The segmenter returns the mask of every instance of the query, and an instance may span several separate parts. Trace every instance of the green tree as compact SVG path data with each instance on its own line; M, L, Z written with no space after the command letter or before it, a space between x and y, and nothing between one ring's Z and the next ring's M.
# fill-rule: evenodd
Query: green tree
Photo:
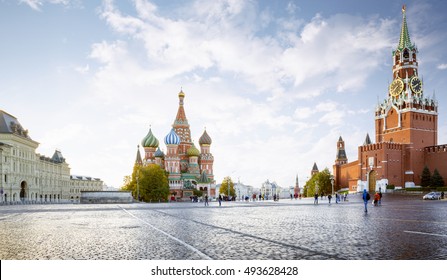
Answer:
M131 191L134 198L135 199L137 199L137 174L138 174L141 167L142 166L136 165L134 165L133 171L131 175L128 175L124 177L123 181L123 185L121 188L121 190L126 191Z
M230 196L234 197L235 195L234 183L232 181L231 177L225 177L222 182L219 191L219 193L225 195L223 196L228 196L228 188L230 188Z
M165 172L159 165L155 164L147 164L149 165L140 168L138 185L140 194L141 200L145 202L156 201L167 201L170 193L168 179Z
M422 172L421 177L421 185L422 187L426 187L430 186L431 182L431 175L428 167L426 166L425 166Z
M439 173L437 169L435 169L433 175L431 179L431 186L434 187L442 187L444 186L444 182L443 178Z
M304 187L303 192L304 196L309 197L313 197L317 192L320 196L321 193L328 195L332 190L331 180L331 175L328 168L325 168L324 170L313 175L306 183Z

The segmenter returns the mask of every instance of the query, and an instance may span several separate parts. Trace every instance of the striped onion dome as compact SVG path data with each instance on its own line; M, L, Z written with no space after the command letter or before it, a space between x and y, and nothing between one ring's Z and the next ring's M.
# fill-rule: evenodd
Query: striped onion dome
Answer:
M202 145L211 145L212 141L209 135L207 134L206 129L205 130L202 135L199 139L199 144Z
M164 158L165 156L163 152L161 151L159 147L158 148L154 154L155 157Z
M173 128L172 128L168 135L167 134L164 140L166 145L179 145L180 143L180 138L177 134Z
M200 154L200 151L195 147L194 142L191 147L187 150L187 154L189 157L193 156L197 156L197 158Z
M148 133L143 139L141 143L143 147L158 147L159 143L158 139L153 135L151 129L150 129Z

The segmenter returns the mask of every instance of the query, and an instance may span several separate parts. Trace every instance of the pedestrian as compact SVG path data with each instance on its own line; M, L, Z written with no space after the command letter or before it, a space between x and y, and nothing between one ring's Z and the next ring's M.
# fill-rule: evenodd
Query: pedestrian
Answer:
M294 195L290 194L290 199L293 200L293 196Z
M316 204L318 204L318 197L319 197L317 193L315 193L314 198L314 204L318 205Z
M205 195L205 206L209 206L208 197L208 195Z
M377 191L374 195L373 205L375 206L379 206L378 205L380 199L380 196L378 192Z
M441 199L444 199L444 195L445 195L443 190L441 193Z
M328 198L329 204L331 204L332 195L330 194L329 193Z
M366 191L368 190L364 189L363 192L362 198L364 202L364 203L365 210L363 211L367 212L367 204L370 199L370 194Z
M222 198L220 194L218 197L219 206L221 206Z
M338 204L339 200L339 195L337 192L335 195L336 204Z

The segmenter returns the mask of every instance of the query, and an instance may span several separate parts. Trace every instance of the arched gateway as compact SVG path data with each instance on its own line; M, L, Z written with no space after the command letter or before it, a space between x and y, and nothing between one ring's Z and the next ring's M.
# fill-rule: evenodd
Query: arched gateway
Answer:
M376 172L377 171L374 170L370 171L368 181L368 191L369 193L373 193L375 192L376 184Z
M28 191L27 181L26 183L26 181L22 181L21 183L20 192L20 199L21 201L25 201Z

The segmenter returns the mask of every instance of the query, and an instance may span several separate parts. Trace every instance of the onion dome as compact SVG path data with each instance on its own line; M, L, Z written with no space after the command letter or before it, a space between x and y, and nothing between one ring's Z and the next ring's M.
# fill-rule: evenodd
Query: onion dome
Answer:
M161 151L159 147L158 148L154 154L155 157L164 158L165 156L163 152Z
M153 135L151 129L150 129L148 133L143 139L141 143L143 147L158 147L159 143L158 139Z
M166 145L179 145L180 143L180 138L177 134L173 128L172 128L168 135L167 134L164 140Z
M178 95L180 97L185 97L185 94L182 90L182 88Z
M207 133L206 130L205 130L202 135L199 139L199 144L202 145L211 145L212 141L210 137Z
M200 151L196 148L194 144L192 144L192 145L187 151L188 158L189 157L194 156L198 157L200 155Z

